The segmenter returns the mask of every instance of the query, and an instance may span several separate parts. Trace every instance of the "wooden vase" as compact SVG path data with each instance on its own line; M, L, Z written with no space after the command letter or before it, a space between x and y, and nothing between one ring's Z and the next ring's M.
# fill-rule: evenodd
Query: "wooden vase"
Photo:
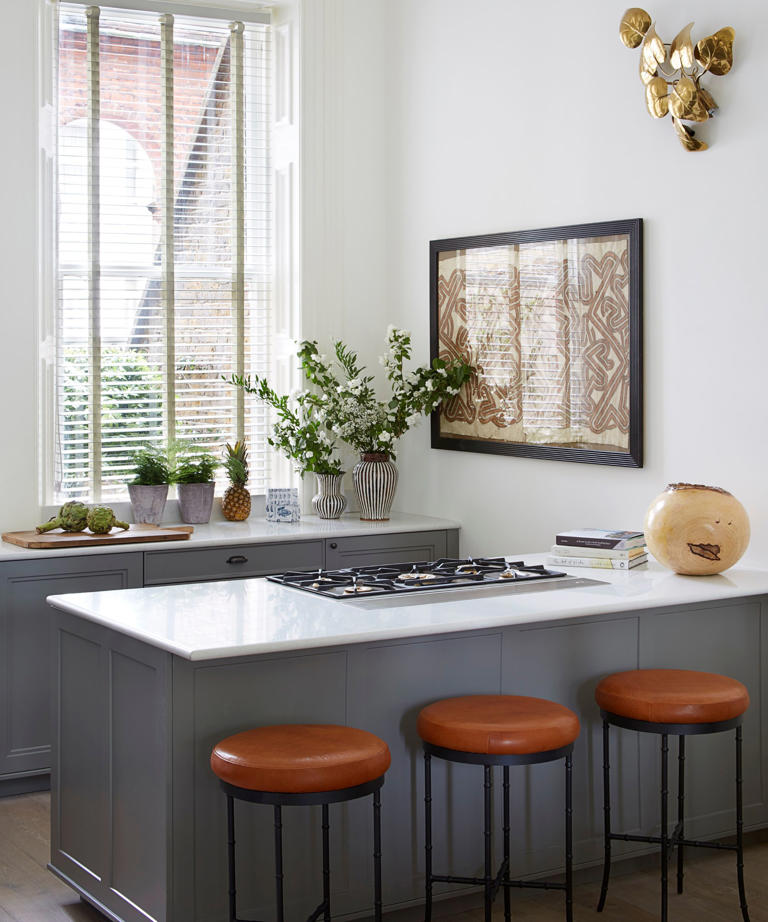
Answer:
M645 537L649 551L659 562L680 574L689 575L712 575L723 571L734 565L746 551L750 537L749 518L742 504L730 493L720 488L696 484L674 483L654 499L647 512L645 522Z

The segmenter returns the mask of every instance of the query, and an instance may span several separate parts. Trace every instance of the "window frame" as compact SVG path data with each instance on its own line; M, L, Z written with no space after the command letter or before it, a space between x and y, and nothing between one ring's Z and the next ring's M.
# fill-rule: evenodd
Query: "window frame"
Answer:
M37 337L38 341L36 386L38 411L37 478L41 507L51 509L56 508L56 415L56 365L57 283L59 275L78 272L75 265L59 266L57 248L57 106L58 14L57 5L46 0L38 0L38 35L39 141L40 145L38 203L38 288ZM236 1L199 3L194 0L167 3L162 0L118 0L105 3L105 7L175 13L181 16L270 23L273 31L273 48L271 74L271 105L273 141L277 126L275 100L286 91L277 84L285 68L278 68L274 36L277 23L285 16L282 3L264 3L255 11L253 4ZM293 250L298 239L298 212L295 208L297 183L295 165L298 159L298 145L281 146L283 158L287 152L294 181L289 207L282 209L278 217L274 163L270 175L272 202L272 257L271 278L273 323L270 336L280 347L273 353L270 374L276 369L292 390L297 384L296 373L291 369L286 376L286 342L282 327L275 329L279 241L287 241ZM102 274L148 279L162 277L161 266L153 267L152 273L139 266L111 266L102 268ZM222 270L202 271L192 263L175 265L175 275L182 280L187 275L219 277ZM275 458L270 458L267 476L273 471L275 460L283 481L296 482L292 470ZM292 298L290 345L297 339L298 318ZM263 273L246 269L245 280L263 279ZM291 75L297 46L291 44ZM67 0L87 7L85 0ZM114 500L115 507L122 506L123 500ZM294 90L292 78L288 90L291 95ZM97 501L92 495L86 502Z

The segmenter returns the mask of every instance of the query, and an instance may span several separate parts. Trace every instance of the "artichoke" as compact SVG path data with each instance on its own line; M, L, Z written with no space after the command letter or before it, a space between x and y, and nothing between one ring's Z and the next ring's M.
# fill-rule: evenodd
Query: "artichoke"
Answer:
M36 533L41 534L60 527L64 532L81 532L86 528L88 515L88 507L78 501L69 501L60 508L58 515L50 519L47 523L37 526Z
M104 506L96 506L87 513L87 526L93 533L101 535L109 533L113 527L120 528L127 531L129 524L118 520L111 508Z

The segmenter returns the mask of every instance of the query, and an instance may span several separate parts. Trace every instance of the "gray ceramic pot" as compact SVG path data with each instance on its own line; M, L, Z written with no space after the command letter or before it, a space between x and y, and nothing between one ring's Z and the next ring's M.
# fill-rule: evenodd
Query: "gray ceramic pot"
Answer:
M189 524L204 524L209 522L213 505L215 486L214 482L185 484L177 484L180 515L182 521Z
M128 487L130 500L132 508L133 521L138 524L143 523L156 525L161 523L166 503L169 488L167 484L151 485L129 484Z

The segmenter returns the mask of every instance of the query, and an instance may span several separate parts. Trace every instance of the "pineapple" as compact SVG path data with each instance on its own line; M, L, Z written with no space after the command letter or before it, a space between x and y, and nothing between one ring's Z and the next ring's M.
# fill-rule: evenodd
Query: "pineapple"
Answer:
M243 521L249 517L251 509L251 497L246 487L249 475L248 462L248 454L246 442L242 440L236 442L234 446L227 444L225 453L224 466L231 484L225 492L222 501L222 511L225 518L231 521Z

